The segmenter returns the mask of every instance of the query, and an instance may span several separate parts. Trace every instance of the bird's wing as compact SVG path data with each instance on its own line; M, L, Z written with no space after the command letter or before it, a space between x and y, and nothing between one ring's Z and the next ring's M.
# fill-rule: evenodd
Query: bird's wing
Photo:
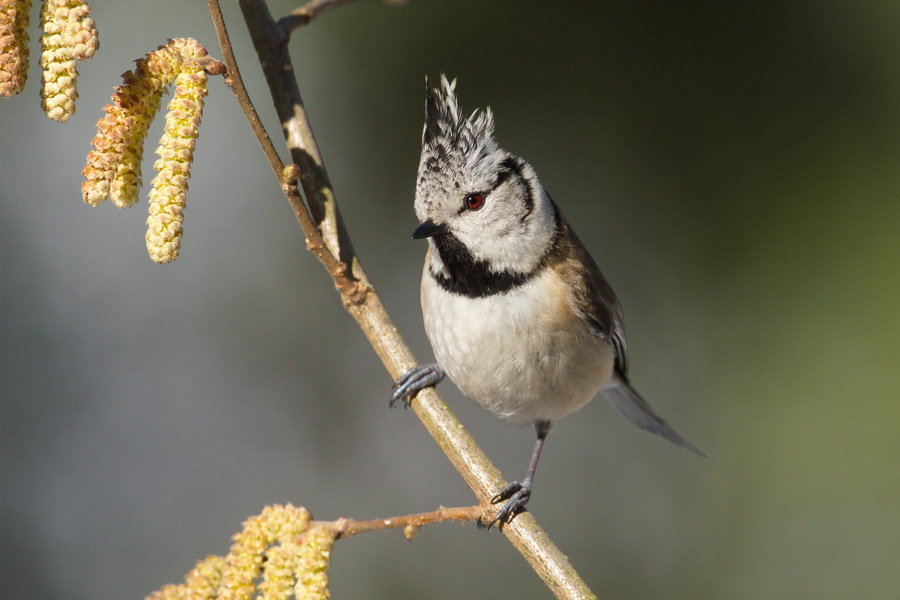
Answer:
M560 266L569 272L568 280L577 282L572 285L575 310L594 334L604 339L613 347L615 358L613 378L601 390L605 398L631 423L639 428L659 436L678 446L705 457L704 452L669 426L631 386L627 376L628 366L622 309L617 297L595 262L557 207L557 234L559 238L556 245L559 259L565 263Z
M615 371L623 375L627 376L628 364L622 310L618 298L591 256L555 204L557 219L557 236L551 261L559 262L559 268L567 273L567 280L572 286L572 301L575 311L595 335L605 340L613 347L615 354Z

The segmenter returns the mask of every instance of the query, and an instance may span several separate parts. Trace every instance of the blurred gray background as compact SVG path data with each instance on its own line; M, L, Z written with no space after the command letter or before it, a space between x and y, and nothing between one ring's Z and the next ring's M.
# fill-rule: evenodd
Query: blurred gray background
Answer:
M417 306L423 244L409 239L423 112L423 77L455 76L464 110L493 106L500 145L530 160L609 278L625 305L633 382L672 424L711 455L704 461L630 428L601 400L561 423L549 439L530 508L600 598L896 598L900 585L900 408L900 3L870 1L721 3L414 0L402 9L366 2L335 10L295 34L291 46L305 100L355 246L395 322L423 361L431 358ZM5 598L138 598L183 576L198 558L228 552L230 535L268 503L305 505L320 519L381 517L472 503L471 494L410 411L387 410L390 381L310 252L232 96L219 78L212 81L191 183L181 258L169 266L151 264L144 247L145 200L129 211L80 201L80 172L102 106L133 60L175 36L194 36L219 56L204 2L92 2L102 41L98 58L80 64L78 113L64 126L48 121L39 109L38 31L32 27L32 67L26 92L0 102L0 307L0 477L0 572ZM339 541L330 571L334 598L548 598L548 591L501 535L450 524L425 528L411 544L395 531ZM521 477L533 444L533 433L494 422L445 381L440 391L507 477ZM280 132L236 4L224 6L245 77L273 136ZM163 125L157 121L146 144L145 181ZM281 16L297 4L277 0L271 10Z

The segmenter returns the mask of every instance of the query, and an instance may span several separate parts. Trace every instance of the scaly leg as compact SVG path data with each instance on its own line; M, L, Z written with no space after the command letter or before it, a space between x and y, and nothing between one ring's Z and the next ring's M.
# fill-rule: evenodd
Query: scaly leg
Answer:
M526 475L522 482L513 481L504 486L490 501L495 504L506 500L495 517L487 526L489 531L495 524L501 528L506 524L510 523L515 516L524 509L530 498L532 490L534 475L538 464L545 440L553 424L548 421L537 421L535 424L537 439Z

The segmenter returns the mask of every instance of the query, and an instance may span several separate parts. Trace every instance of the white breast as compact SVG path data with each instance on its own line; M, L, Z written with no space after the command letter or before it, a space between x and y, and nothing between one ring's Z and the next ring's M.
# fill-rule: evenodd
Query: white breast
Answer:
M523 285L502 294L475 299L446 292L428 274L427 267L422 279L421 298L426 330L438 362L463 393L502 420L522 425L539 420L555 421L584 406L611 377L614 359L612 349L605 341L594 336L574 313L565 286L554 271L546 269Z

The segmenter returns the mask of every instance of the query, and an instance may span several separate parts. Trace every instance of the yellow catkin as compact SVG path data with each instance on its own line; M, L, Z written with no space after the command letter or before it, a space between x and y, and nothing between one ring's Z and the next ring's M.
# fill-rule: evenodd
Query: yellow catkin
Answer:
M191 572L185 577L185 585L186 589L185 600L212 600L216 598L221 587L225 564L225 558L218 556L209 556L204 560L199 562Z
M144 143L150 123L158 111L164 91L177 75L186 59L207 57L206 50L195 40L188 38L175 38L137 61L134 70L124 73L122 85L117 87L111 103L104 107L104 116L97 122L97 131L83 171L82 195L85 202L95 206L109 197L116 206L123 208L136 203L141 183L141 165Z
M8 97L23 91L26 83L29 64L28 31L31 4L30 0L0 0L0 97Z
M293 593L297 579L296 573L298 566L300 554L300 545L297 540L299 536L288 536L281 539L280 545L269 547L266 551L266 560L262 572L262 578L258 587L257 600L287 600Z
M326 600L330 597L327 574L330 562L331 553L335 539L335 533L327 528L317 527L309 530L303 537L301 541L295 596L297 600Z
M148 252L152 260L158 263L166 263L176 259L180 249L184 209L194 151L198 135L204 100L207 90L207 75L200 64L188 60L176 78L174 95L169 103L164 135L156 152L159 158L154 164L157 174L152 183L146 239Z
M117 164L109 186L109 198L114 205L119 208L126 208L137 202L142 184L142 164L145 140L152 120L159 110L165 86L146 90L145 100L138 105L131 111L125 111L128 116L130 125L128 133L123 141Z
M81 174L85 180L82 184L82 193L84 201L94 207L109 197L111 182L117 170L117 165L125 151L126 141L135 119L113 103L103 107L104 115L97 123L97 133L92 141L92 150L88 153L87 162Z
M200 562L186 575L184 584L169 584L147 596L145 600L215 600L221 585L221 581L225 563L224 557L216 556L209 556Z
M147 80L148 88L142 96L141 101L133 104L134 108L131 113L134 118L133 126L112 180L110 190L110 199L118 208L124 208L136 203L142 182L141 173L141 163L143 156L144 143L150 124L160 107L162 96L166 88L176 77L182 68L185 60L207 57L207 53L204 47L191 38L174 38L138 62L135 72L138 79Z
M85 181L82 185L83 199L88 203L95 206L107 198L115 188L114 203L120 207L126 207L136 202L140 185L140 167L143 151L143 146L149 124L158 110L162 93L170 81L151 72L148 63L154 53L150 52L147 56L136 61L135 70L124 73L122 85L115 88L111 104L104 106L104 115L97 123L98 132L92 141L92 149L87 158L87 163L82 173ZM114 177L119 179L113 187Z
M310 529L311 516L306 509L288 504L266 507L261 514L250 518L243 524L243 530L234 536L230 553L226 557L210 556L199 562L186 577L183 584L165 586L148 596L145 600L249 600L254 597L258 600L287 600L294 594L298 600L326 600L329 596L326 574L335 537L334 532L320 525Z
M41 39L42 51L40 63L42 68L42 107L49 118L61 122L68 120L75 111L77 96L76 81L78 74L76 62L93 56L99 46L98 32L90 15L90 7L86 2L65 0L44 0L41 12L41 25L43 32Z
M187 587L183 584L167 584L160 589L147 596L145 600L185 600L187 592Z
M268 506L260 515L252 517L244 523L244 529L233 537L234 542L228 555L222 579L222 588L218 600L248 600L253 597L255 590L255 582L261 572L264 552L277 540L300 536L308 527L311 517L306 508L283 505Z

